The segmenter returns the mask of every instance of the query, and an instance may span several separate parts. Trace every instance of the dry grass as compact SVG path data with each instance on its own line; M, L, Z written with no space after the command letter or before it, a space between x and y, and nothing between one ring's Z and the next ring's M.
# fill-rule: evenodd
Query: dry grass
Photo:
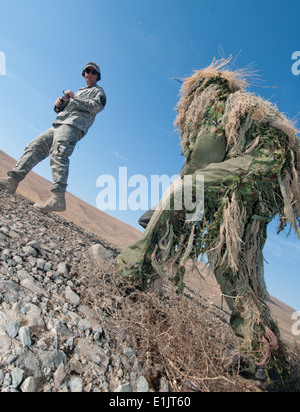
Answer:
M133 293L128 299L133 303L127 306L123 312L124 321L130 342L137 350L147 372L148 378L155 390L159 390L160 377L165 376L169 383L170 389L177 392L186 391L199 391L206 392L242 389L237 383L237 376L232 367L234 356L230 349L234 348L234 338L225 324L208 310L197 305L184 297L179 297L171 290L166 291L161 297L151 293L146 294L138 292Z
M89 295L87 303L97 307L106 313L106 330L109 330L110 338L114 340L116 347L127 345L135 348L138 357L143 367L143 373L146 377L153 391L160 391L162 382L167 382L170 391L181 392L187 391L208 392L235 392L254 391L253 384L246 381L238 375L238 356L235 337L222 313L207 306L194 294L178 296L171 286L165 285L160 293L153 291L146 293L141 292L132 287L122 278L114 265L104 265L102 269L98 271L96 277L89 276Z
M171 285L164 285L158 294L154 289L146 293L137 290L121 276L116 266L112 264L104 264L102 268L90 271L88 278L89 295L84 303L90 305L102 312L106 316L101 316L105 329L109 331L110 339L114 344L116 348L122 348L126 345L133 347L143 368L143 374L149 383L151 391L158 392L167 386L170 391L179 392L248 392L271 391L294 391L299 390L300 375L300 361L299 348L295 349L293 357L293 368L288 385L284 388L280 385L269 384L258 386L256 382L245 379L239 374L244 367L241 363L236 338L228 323L228 316L214 306L210 305L192 290L188 290L184 295L178 296Z

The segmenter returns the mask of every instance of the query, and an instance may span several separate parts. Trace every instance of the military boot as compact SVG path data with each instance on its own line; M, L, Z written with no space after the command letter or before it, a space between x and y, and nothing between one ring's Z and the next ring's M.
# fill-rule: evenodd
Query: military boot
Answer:
M2 189L10 193L14 194L16 191L18 187L19 183L11 177L7 177L9 178L4 178L0 179L0 189Z
M62 212L66 210L66 208L65 193L53 193L52 197L43 205L39 204L38 203L34 204L34 208L43 213L56 212Z

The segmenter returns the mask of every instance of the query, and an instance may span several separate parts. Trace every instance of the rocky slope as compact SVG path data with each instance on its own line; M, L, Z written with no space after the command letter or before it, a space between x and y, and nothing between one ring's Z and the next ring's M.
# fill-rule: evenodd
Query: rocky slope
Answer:
M91 304L90 283L97 274L94 263L87 252L93 244L103 244L108 252L113 256L118 250L94 235L85 233L82 229L56 215L44 216L35 212L30 202L18 195L5 194L0 189L0 391L5 392L63 391L80 392L85 391L148 390L148 384L142 374L142 369L133 349L120 342L118 347L112 342L109 331L106 327L108 320L104 302L100 300L97 307Z

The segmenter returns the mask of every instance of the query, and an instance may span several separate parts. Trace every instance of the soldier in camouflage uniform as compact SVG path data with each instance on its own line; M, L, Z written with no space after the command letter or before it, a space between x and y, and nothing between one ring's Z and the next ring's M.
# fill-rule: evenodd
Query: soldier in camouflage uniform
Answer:
M204 176L205 185L204 214L202 220L191 222L186 219L188 211L183 207L180 211L174 207L176 199L182 195L182 188L176 180L162 200L156 211L148 212L140 221L147 227L143 238L128 248L119 258L119 265L122 272L144 290L154 282L170 279L182 290L187 259L194 259L196 268L199 256L206 257L232 313L231 325L240 341L242 350L255 368L275 369L282 374L288 368L289 356L280 338L279 330L270 313L263 269L263 248L266 240L268 223L278 214L280 221L279 232L290 222L299 237L300 197L299 183L300 157L297 130L272 104L244 90L248 85L243 72L226 70L227 61L223 60L197 72L183 83L182 96L177 107L178 114L176 125L181 133L183 151L186 161L181 177L192 176L192 193L197 194L197 176Z
M9 177L5 179L0 179L0 188L13 193L17 190L18 185L35 166L49 156L53 182L51 190L53 195L44 205L36 204L33 206L40 211L45 213L53 211L63 211L66 209L65 196L67 185L69 170L69 159L73 152L77 142L81 140L86 134L94 122L96 115L103 110L106 104L106 96L104 90L96 84L101 79L101 75L99 66L92 62L88 62L85 67L82 74L86 81L87 85L74 94L71 90L66 91L64 97L57 99L55 106L55 110L58 114L53 126L30 143L26 148L24 153L14 169L7 173Z

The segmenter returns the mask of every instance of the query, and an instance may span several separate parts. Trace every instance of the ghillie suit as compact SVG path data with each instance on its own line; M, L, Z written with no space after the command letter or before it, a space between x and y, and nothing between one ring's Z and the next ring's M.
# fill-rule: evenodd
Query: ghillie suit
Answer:
M299 238L300 196L299 178L300 166L300 154L296 128L272 104L244 90L249 86L242 72L225 70L228 60L215 61L206 69L198 71L184 81L181 92L181 98L177 106L178 116L175 123L181 133L182 147L186 160L181 176L193 175L192 186L196 194L197 175L203 175L205 180L204 216L200 221L192 222L186 220L187 209L175 210L174 200L178 194L178 182L171 186L170 192L164 197L149 223L143 238L124 252L119 261L122 272L145 289L156 279L170 278L182 287L186 263L188 259L198 260L199 256L206 256L232 313L230 324L241 341L241 347L253 365L269 369L275 368L281 373L287 369L289 360L285 347L281 341L278 327L272 319L267 302L269 298L264 279L263 249L266 241L268 225L277 214L280 220L279 233L289 224L294 227ZM171 205L170 210L163 210L167 199Z

